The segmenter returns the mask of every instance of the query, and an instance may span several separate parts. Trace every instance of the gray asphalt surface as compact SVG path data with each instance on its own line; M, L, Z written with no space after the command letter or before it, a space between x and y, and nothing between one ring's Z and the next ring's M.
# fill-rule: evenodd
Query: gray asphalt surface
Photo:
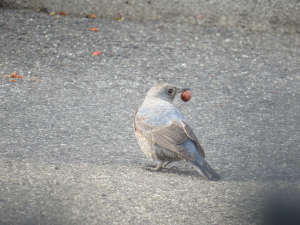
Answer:
M293 0L284 0L260 1L252 0L248 1L226 0L177 0L173 1L167 0L104 0L99 1L91 0L74 0L70 1L54 0L0 0L0 7L4 7L18 9L30 9L34 10L43 8L49 12L55 12L64 11L70 15L80 16L82 17L94 12L98 17L110 18L114 18L119 14L128 19L139 20L156 20L168 22L179 23L200 24L206 26L221 26L229 28L241 28L258 31L272 31L292 33L300 33L300 2ZM197 18L200 14L201 18Z
M283 190L291 198L299 198L300 182L299 144L300 126L299 106L300 72L300 35L242 31L153 21L145 22L121 21L55 16L23 10L0 10L0 72L5 75L14 72L25 77L14 82L0 75L0 224L260 224L263 220L264 203L275 190ZM191 87L192 99L186 104L177 97L175 104L186 116L203 146L208 162L223 178L218 182L204 181L192 167L183 162L173 163L174 168L158 173L144 170L141 166L155 164L145 157L135 139L133 131L133 116L150 87L164 82ZM100 50L101 56L90 56L96 50ZM88 31L92 27L98 27L98 32Z

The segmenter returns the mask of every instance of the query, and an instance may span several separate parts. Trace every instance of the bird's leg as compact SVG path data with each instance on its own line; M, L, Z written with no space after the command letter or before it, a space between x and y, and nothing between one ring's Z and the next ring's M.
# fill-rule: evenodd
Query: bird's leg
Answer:
M165 169L169 169L165 167L167 166L167 165L173 161L163 161L153 170L155 171L159 171L164 168Z
M178 172L178 168L175 166L170 167L166 168L167 165L173 161L166 161L162 166L162 168L167 169L176 169Z
M158 171L162 171L160 170L164 167L163 166L164 161L161 161L163 162L159 162L161 163L155 168L151 170L157 172Z
M161 161L160 164L155 168L150 170L157 172L157 171L161 171L161 168L162 170L164 163L165 165L165 161Z
M172 162L170 161L168 161L164 162L163 160L162 168L166 168L166 166L170 163Z

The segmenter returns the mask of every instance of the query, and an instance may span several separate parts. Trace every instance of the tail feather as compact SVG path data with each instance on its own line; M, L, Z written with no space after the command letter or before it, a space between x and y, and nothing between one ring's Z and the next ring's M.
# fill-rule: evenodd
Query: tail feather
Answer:
M206 161L207 160L203 160L203 162L201 164L196 162L197 161L190 161L190 162L197 171L203 176L209 180L211 180L216 181L221 179L221 178L209 165Z
M204 158L199 152L197 147L194 141L189 138L187 138L183 143L184 148L186 149L189 154L193 156L194 160L191 160L190 162L197 170L200 174L209 180L220 180L221 178L209 165Z

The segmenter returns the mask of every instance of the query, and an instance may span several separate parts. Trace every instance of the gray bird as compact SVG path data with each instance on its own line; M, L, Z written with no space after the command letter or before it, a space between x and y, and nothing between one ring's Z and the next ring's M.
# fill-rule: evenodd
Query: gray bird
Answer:
M172 103L176 94L179 93L190 90L189 88L180 88L167 84L159 84L149 90L144 101L140 107L136 112L134 118L134 130L138 143L145 154L149 158L160 160L160 164L152 171L159 171L173 161L184 160L190 163L204 177L209 180L219 180L220 176L210 167L205 159L205 154L196 136L184 116Z

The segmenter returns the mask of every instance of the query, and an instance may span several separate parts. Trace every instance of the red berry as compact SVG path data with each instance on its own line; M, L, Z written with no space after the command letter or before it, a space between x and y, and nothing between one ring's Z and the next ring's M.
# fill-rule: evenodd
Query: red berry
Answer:
M182 93L180 97L181 97L181 98L184 102L188 102L191 98L191 94L190 91L186 91Z

